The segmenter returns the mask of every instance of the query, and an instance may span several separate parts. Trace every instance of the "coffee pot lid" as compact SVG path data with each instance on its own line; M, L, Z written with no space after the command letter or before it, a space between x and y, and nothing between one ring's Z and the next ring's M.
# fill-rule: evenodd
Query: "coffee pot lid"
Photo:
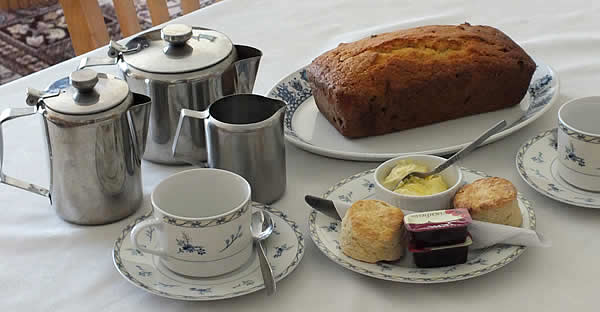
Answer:
M127 45L128 50L122 54L125 62L135 68L147 72L166 74L181 73L201 70L212 66L222 61L233 52L233 42L225 35L217 31L180 24L169 24L162 28L145 33L131 40Z
M130 92L126 82L113 76L97 72L90 69L82 69L71 73L69 77L69 85L59 89L55 95L46 95L42 96L44 105L53 111L64 114L73 115L84 115L93 114L109 110L124 102Z

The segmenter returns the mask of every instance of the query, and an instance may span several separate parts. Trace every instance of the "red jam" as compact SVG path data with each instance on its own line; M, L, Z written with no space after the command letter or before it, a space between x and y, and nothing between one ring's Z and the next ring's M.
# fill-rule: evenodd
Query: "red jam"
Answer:
M437 246L458 244L465 242L467 235L467 227L472 221L471 217L467 209L459 208L461 209L440 210L411 214L404 217L404 223L406 228L410 235L411 243L417 248L421 248Z
M422 248L416 248L412 242L408 249L413 255L414 261L417 267L422 268L442 267L465 263L467 259L469 245L473 244L470 236L467 236L466 240L459 244L445 246Z

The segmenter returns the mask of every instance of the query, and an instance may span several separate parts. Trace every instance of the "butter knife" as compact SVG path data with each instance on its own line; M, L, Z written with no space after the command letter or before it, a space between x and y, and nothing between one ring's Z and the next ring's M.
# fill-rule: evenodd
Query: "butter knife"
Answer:
M351 205L341 202L337 201L333 201L319 197L308 195L306 195L305 198L306 203L314 209L323 214L337 220L342 220L341 216L345 215L346 212Z

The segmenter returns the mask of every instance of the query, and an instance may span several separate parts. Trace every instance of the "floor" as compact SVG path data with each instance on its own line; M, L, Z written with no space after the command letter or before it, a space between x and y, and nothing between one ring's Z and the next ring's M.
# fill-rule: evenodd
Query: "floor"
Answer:
M61 6L56 1L55 5L31 9L8 11L0 11L0 85L11 81L71 58L75 56L71 43ZM99 0L105 21L112 39L121 39L120 29L111 0ZM151 28L151 19L144 0L134 0L142 29ZM181 15L179 0L167 0L169 11L172 18ZM203 8L220 0L199 0Z

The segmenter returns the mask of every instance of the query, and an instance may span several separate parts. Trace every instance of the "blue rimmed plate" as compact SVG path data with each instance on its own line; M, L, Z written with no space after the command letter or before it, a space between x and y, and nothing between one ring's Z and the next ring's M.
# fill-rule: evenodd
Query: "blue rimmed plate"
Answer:
M587 208L600 208L600 193L586 191L570 185L559 176L557 167L558 163L557 141L555 135L557 129L553 129L540 133L523 144L520 148L516 156L516 167L522 179L538 192L555 200L572 205Z
M469 279L489 273L504 266L513 261L525 251L526 247L520 246L496 245L483 249L469 250L467 263L447 267L422 269L416 267L409 253L397 262L380 262L373 264L360 261L350 258L343 253L339 245L339 232L341 228L341 222L312 210L309 219L310 236L317 246L327 257L336 263L352 271L375 278L406 283L441 283ZM344 201L351 202L363 199L376 199L374 182L373 169L352 176L339 182L326 192L322 197ZM518 192L518 201L523 218L522 227L536 230L536 217L531 204L522 194ZM488 176L485 173L465 168L461 168L466 183L470 183L477 179Z
M129 237L131 231L136 224L150 217L149 213L137 219L126 227L116 241L113 250L113 261L118 272L128 281L134 285L155 295L176 299L194 301L204 301L225 299L245 295L263 289L264 285L258 262L258 258L253 256L247 264L232 273L210 278L193 278L175 274L159 263L158 258L133 248ZM296 223L288 218L287 215L269 206L253 203L253 209L262 209L271 214L275 227L273 234L263 243L276 280L281 280L291 273L299 264L304 254L304 239ZM153 239L153 234L150 230L146 235L142 235L140 243L152 246L157 243L157 239Z
M379 136L357 139L348 139L342 136L319 112L312 96L312 91L307 81L306 70L302 68L283 79L270 90L269 96L284 100L288 105L284 122L286 139L295 145L308 151L325 156L342 159L365 161L382 161L406 154L427 154L442 155L458 151L499 120L504 119L510 124L507 129L491 137L485 142L490 143L511 134L537 119L555 103L559 94L559 80L557 74L547 65L539 62L526 95L520 104L508 109L472 116ZM464 131L467 124L469 131Z

